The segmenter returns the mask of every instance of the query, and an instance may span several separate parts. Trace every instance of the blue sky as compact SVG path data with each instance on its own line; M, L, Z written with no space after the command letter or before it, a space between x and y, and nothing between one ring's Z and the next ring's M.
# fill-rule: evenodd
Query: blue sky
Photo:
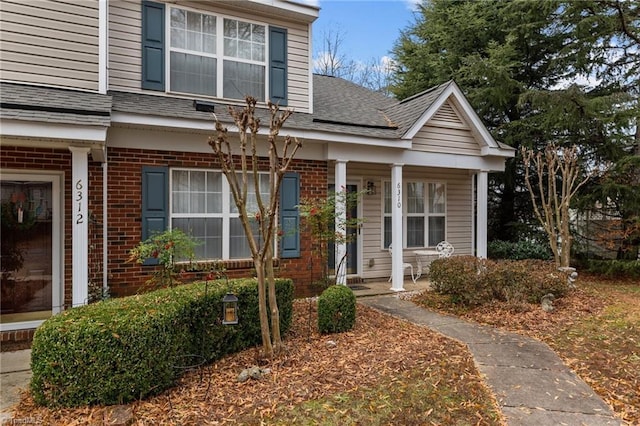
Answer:
M338 30L343 39L340 51L347 59L365 63L370 62L373 58L381 59L389 54L401 31L414 23L413 11L417 0L306 0L321 8L318 19L313 23L313 35L314 53L317 53L318 47L322 45L322 33L334 33Z

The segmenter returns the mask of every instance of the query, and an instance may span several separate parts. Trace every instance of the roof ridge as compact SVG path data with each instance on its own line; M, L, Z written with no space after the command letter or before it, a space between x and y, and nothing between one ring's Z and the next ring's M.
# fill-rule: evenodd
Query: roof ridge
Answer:
M413 95L400 101L399 103L402 104L408 102L417 98L433 92L444 88L448 86L455 81L451 79L446 82L441 84L437 86L434 86L423 91Z

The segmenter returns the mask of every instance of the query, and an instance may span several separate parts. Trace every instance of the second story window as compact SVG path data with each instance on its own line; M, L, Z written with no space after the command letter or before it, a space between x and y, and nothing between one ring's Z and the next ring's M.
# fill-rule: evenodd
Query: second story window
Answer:
M171 91L197 94L234 99L242 99L249 94L260 100L265 99L266 52L266 26L178 8L170 7L170 17L169 82Z

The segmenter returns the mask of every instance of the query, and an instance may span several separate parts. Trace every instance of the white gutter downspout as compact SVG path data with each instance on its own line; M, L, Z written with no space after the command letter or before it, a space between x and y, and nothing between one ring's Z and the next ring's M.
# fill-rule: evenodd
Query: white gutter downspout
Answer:
M108 0L99 0L98 19L99 17L98 28L99 32L98 45L98 92L101 94L107 94L108 88L108 10ZM104 151L105 158L102 164L103 180L103 225L102 282L102 297L108 294L108 197L108 172L106 142L106 136Z
M108 89L108 0L99 0L98 19L99 17L98 28L98 92L101 94L106 94Z
M105 163L102 163L103 181L103 253L102 278L102 285L103 289L102 293L102 297L108 296L108 219L108 168L108 164L105 158ZM105 156L106 158L106 151Z

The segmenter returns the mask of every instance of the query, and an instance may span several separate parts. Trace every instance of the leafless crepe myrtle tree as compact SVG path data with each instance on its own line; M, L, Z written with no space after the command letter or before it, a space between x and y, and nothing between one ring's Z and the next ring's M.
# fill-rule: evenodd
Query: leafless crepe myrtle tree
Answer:
M270 115L269 131L266 141L258 135L260 128L260 118L256 117L256 98L247 97L244 109L229 106L229 112L238 130L238 140L231 141L227 130L215 115L216 135L209 138L209 144L218 158L221 168L228 181L248 243L257 275L259 303L259 312L264 355L270 358L282 351L279 315L276 297L274 268L273 264L274 246L277 229L276 213L278 209L280 188L283 177L301 144L297 139L287 136L279 143L278 135L285 122L292 114L292 110L280 110L279 106L268 101L267 108ZM259 158L266 147L269 164L269 199L264 199L260 192ZM250 211L249 188L251 181L255 192L255 209ZM259 239L254 236L253 221L257 225ZM267 310L267 293L269 305Z
M581 177L576 145L570 148L558 148L554 144L550 144L542 151L537 152L523 147L521 151L525 168L525 180L527 188L530 194L535 214L547 234L557 267L569 267L572 238L570 230L570 209L571 200L578 190L589 179L589 175ZM537 176L537 191L533 188L530 170L534 169Z

